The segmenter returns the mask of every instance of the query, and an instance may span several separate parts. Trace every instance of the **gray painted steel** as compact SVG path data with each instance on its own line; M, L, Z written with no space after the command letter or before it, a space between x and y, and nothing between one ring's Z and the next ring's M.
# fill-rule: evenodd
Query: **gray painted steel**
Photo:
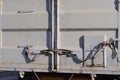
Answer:
M104 47L103 49L98 52L94 59L89 59L93 54L94 52L95 51L91 52L98 44L104 41L108 41L110 38L117 39L115 38L120 38L119 18L119 8L118 10L119 5L118 0L63 0L0 0L0 70L13 71L28 71L45 72L49 72L54 71L68 73L74 73L107 74L120 74L120 47L119 43L115 42L115 45L117 49L118 47L118 52L117 57L113 58L113 54L112 50L108 47ZM65 49L73 51L74 52L70 55L60 55L56 53L58 52L52 53L52 51L48 54L43 54L39 52L45 49ZM28 58L32 59L36 54L40 54L36 57L36 61L29 61ZM27 57L26 56L26 49L29 50L29 58ZM28 49L26 47L27 45L32 46L30 45L34 46ZM83 61L81 60L87 59L89 60Z

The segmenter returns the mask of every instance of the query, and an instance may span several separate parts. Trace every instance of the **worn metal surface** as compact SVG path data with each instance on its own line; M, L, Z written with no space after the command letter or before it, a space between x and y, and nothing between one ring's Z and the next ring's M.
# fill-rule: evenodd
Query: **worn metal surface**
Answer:
M95 50L99 44L105 41L107 42L111 38L119 38L119 32L120 34L119 25L119 8L118 10L119 5L118 0L91 0L93 1L85 0L21 0L23 1L17 0L0 0L0 70L13 71L19 71L52 72L74 73L105 74L120 74L120 66L119 60L120 54L119 42L113 42L112 45L116 44L115 45L116 48L109 48L109 45L103 47L103 49L99 50L94 58L93 57ZM118 52L117 56L113 55L113 51L114 53L117 47L118 48ZM47 50L48 55L47 53L43 50ZM33 47L27 47L31 45ZM65 55L59 55L63 53ZM68 52L63 51L67 50Z

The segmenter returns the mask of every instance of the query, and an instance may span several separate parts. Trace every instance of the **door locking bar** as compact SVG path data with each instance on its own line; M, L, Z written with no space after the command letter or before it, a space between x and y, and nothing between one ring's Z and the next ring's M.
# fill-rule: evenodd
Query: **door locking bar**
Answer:
M63 54L67 55L65 54L71 54L73 51L65 49L45 49L47 50L42 50L41 53L43 53L43 54L51 52L56 53L60 55L65 55Z
M68 55L72 53L73 51L65 49L46 49L39 52L42 54L54 53L52 55L52 66L53 64L52 69L53 72L57 72L59 70L57 66L59 65L56 65L56 60L57 62L56 58L56 54L61 55Z
M113 58L115 58L116 57L118 53L117 54L117 50L115 46L115 41L118 41L120 39L115 39L111 38L107 41L104 41L98 44L95 50L95 52L93 56L94 58L96 54L102 49L103 49L104 45L106 47L109 47L113 52Z
M111 38L107 41L104 41L98 44L95 48L95 50L94 48L92 52L94 52L92 56L91 55L90 59L93 59L93 62L95 61L94 60L97 54L99 51L103 49L103 51L105 47L109 47L112 51L112 57L115 58L117 57L118 53L117 49L115 45L115 42L120 40L120 39L115 39ZM91 66L95 66L95 64L93 63L92 64ZM85 60L87 60L86 58Z

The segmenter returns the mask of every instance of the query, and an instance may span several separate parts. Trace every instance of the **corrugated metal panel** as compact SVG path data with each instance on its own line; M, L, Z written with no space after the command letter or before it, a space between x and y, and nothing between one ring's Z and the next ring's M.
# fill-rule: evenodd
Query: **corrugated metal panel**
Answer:
M120 74L119 70L119 64L116 56L114 59L113 51L108 46L101 50L103 51L97 53L96 57L92 60L91 58L97 46L100 43L104 41L109 41L110 38L118 38L118 29L119 25L118 14L118 0L91 0L93 1L85 0L21 0L23 1L17 0L0 0L0 56L0 70L23 71L49 72L55 71L59 72L78 73L85 73L96 74L94 73L103 74ZM116 48L118 44L116 42L115 46Z

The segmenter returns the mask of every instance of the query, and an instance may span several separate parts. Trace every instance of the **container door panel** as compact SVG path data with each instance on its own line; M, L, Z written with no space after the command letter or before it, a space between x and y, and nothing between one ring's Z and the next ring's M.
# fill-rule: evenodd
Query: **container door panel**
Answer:
M1 12L0 23L1 21L0 28L0 55L3 57L0 57L0 67L16 68L20 67L19 68L24 66L24 68L28 68L28 70L31 68L37 68L35 69L42 68L44 69L42 70L48 70L49 65L51 64L49 61L50 55L46 56L44 55L40 55L38 59L32 62L27 61L25 55L26 54L25 51L26 46L33 46L29 48L30 54L29 58L30 56L31 60L36 54L40 53L40 50L44 49L51 48L51 28L49 24L49 15L48 10L49 8L47 7L48 3L48 0L0 0L1 2ZM42 67L41 65L42 63ZM27 63L29 64L26 64ZM37 64L38 63L40 64Z
M111 66L116 66L117 64L116 59L113 59L111 56L112 53L110 49L107 48L107 50L99 52L96 56L95 60L93 62L90 58L93 54L91 54L91 51L100 43L111 38L116 38L117 28L118 28L117 24L118 6L117 0L58 0L58 27L60 31L58 33L59 39L58 44L60 49L61 48L71 50L77 54L79 58L79 59L74 56L63 56L65 55L60 56L61 65L60 68L63 72L66 68L66 70L71 70L71 69L76 71L82 68L83 66L88 67L92 66L92 65L96 67ZM85 58L89 58L90 59L86 61L83 61L87 59ZM109 55L109 58L106 58L106 56L108 57ZM106 54L106 55L104 54L105 52ZM110 62L111 61L113 62Z

